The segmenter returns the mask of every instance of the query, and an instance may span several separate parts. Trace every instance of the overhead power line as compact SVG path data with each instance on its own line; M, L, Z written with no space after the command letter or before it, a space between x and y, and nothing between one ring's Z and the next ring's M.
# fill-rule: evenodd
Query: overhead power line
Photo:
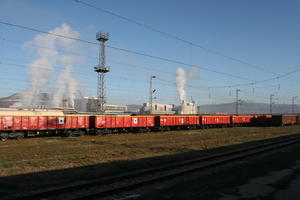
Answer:
M107 45L107 47L113 49L129 53L146 57L154 59L156 59L171 63L182 65L199 68L199 69L212 72L223 75L228 76L239 79L253 82L253 81L245 77L239 76L224 72L220 72L215 70L210 69L206 67L191 64L180 61L153 55L148 54L139 52L136 51L123 48L111 46ZM82 39L72 37L64 35L57 34L34 28L16 24L0 21L0 24L11 26L18 28L32 31L42 33L59 37L76 41L98 46L98 44L97 43Z
M248 86L252 86L255 84L253 83L245 83L241 84L224 85L216 86L200 86L187 84L186 86L190 88L201 89L215 89L230 88ZM42 69L43 70L50 71L63 72L64 70L63 66L52 66L39 63L31 64L33 63L29 64L33 67ZM139 80L120 76L110 76L107 78L111 79L126 80L136 82L144 82L143 80ZM11 67L27 67L27 65L21 64L11 63L0 60L0 65L7 65ZM176 81L165 80L157 76L157 80L161 81L169 84L176 85ZM73 70L73 72L77 72L84 76L92 77L94 76L81 70ZM281 76L283 77L287 75L299 71L300 71L300 68L297 69L286 73ZM277 77L275 78L270 79L266 79L256 82L260 82L269 81L275 79L279 79L282 77ZM49 69L49 67L56 67L53 69ZM16 59L9 59L7 60L12 60L17 61ZM55 68L57 68L62 68L59 70Z
M102 8L86 2L87 1L79 0L73 0L73 1L85 6L89 7L101 12L118 18L128 22L144 28L150 30L150 31L158 33L167 37L181 42L191 46L196 47L211 53L231 60L256 69L259 70L270 73L274 75L281 75L279 74L274 72L263 68L259 66L252 64L241 59L230 56L220 52L204 46L191 41L187 40L175 35L161 30L154 27L138 21L122 15L116 13L107 9Z
M161 60L167 62L181 65L186 66L198 68L202 70L203 70L231 77L243 80L249 81L250 82L245 84L250 85L248 84L252 85L258 83L260 83L270 87L276 87L278 86L263 83L267 81L259 81L251 80L251 79L230 73L222 72L205 67L197 65L187 63L180 61L153 55L148 54L139 52L137 51L127 49L118 47L110 46L107 45L107 47L113 49L129 53L146 57L154 59ZM18 28L32 31L50 35L57 37L59 37L76 41L98 46L98 44L97 43L82 39L72 37L64 35L57 34L34 28L26 26L0 21L0 25L1 24ZM277 75L276 77L271 79L272 80L279 77ZM221 87L225 87L227 86L223 86ZM238 86L240 85L239 83Z
M139 90L131 88L133 87L128 88L122 87L121 88L117 87L109 87L109 90L115 91L126 92L136 92L136 94L140 95L145 91L143 90ZM24 79L20 79L6 78L10 76L6 76L4 77L0 77L2 81L3 80L7 80L15 82L26 82L28 81ZM219 88L201 86L189 85L187 83L186 87L188 88L201 89L209 89L207 88L213 89L217 89ZM110 79L126 80L129 81L137 82L138 81L143 82L145 81L131 79L124 77L110 77ZM232 98L224 98L224 95L220 96L220 97L216 97L216 95L218 96L219 92L215 93L214 92L213 99L215 100L219 100L230 99ZM164 80L160 78L156 78L160 81L164 82L163 86L164 85L166 84L175 85L175 83L174 81ZM95 89L96 87L92 85L85 84L84 87L88 89L89 90ZM251 94L250 96L252 97L256 97L262 99L270 99L267 97L263 97ZM175 94L167 92L164 90L162 90L164 95L166 95L171 96ZM0 61L0 65L2 64L12 66L11 64L3 62L1 63ZM7 72L3 71L2 73L10 74L14 74L15 73L9 72ZM17 65L17 67L21 66L25 66L24 67L27 65ZM201 96L203 96L200 98L205 99L202 94ZM46 68L45 70L50 70ZM40 65L39 65L39 66L43 67ZM199 97L196 98L199 99Z
M94 56L83 54L78 52L61 50L62 49L56 49L38 45L35 45L30 43L26 43L26 46L31 46L40 49L45 49L50 51L61 52L70 54L78 56L85 57L92 59L97 59L99 58ZM156 71L160 73L170 74L170 72L164 71L159 69L155 69L152 67L143 65L139 65L121 62L114 59L107 59L114 63L121 64L124 66L132 67L145 70L152 71ZM287 77L289 75L297 72L300 71L300 67L290 72L284 74L280 74L277 76L259 81L256 81L256 83L261 83L269 81ZM226 85L209 87L210 86L204 88L227 88L245 86L254 85L254 82L250 83L246 83L230 85ZM5 38L0 38L0 40L11 43L24 45L24 43L20 41L13 40ZM203 79L207 81L215 82L215 80L209 79ZM12 60L17 61L16 59L11 59L11 58L8 60ZM294 80L297 81L299 80Z

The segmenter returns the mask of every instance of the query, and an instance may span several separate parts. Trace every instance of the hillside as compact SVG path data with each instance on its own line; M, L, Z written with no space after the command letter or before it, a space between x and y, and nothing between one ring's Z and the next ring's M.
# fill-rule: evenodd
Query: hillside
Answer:
M264 114L269 113L269 104L263 103L244 102L240 107L240 114ZM235 113L235 103L227 103L225 104L216 104L204 105L200 105L200 113ZM9 107L15 103L20 101L20 95L19 93L15 93L10 96L6 97L0 98L0 107ZM292 105L288 104L276 104L274 105L273 106L273 113L291 113L292 111ZM127 105L128 107L128 111L137 112L142 106L143 105L130 104L132 105ZM300 106L296 106L295 109L295 113L300 113Z
M200 113L235 113L236 105L235 103L228 103L224 104L218 104L204 105L200 105ZM245 113L252 114L262 114L269 113L270 108L269 104L264 103L260 103L244 102L240 107L240 112L241 114ZM286 104L276 104L274 105L273 106L273 113L291 113L292 111L292 105ZM296 106L295 108L295 112L300 112L300 106Z
M20 101L20 95L19 93L15 93L7 97L0 98L0 107L9 107L15 103Z

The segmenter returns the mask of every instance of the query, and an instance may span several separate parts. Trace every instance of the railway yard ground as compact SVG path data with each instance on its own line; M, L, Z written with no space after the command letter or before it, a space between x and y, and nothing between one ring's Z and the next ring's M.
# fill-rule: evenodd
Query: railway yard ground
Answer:
M240 160L236 162L218 167L214 167L202 173L196 172L173 180L158 184L142 189L123 194L119 199L129 197L136 197L135 200L151 200L155 199L168 200L180 200L184 199L195 200L250 200L254 199L267 200L293 200L300 199L300 193L299 189L300 185L300 143L282 148L280 148L270 152Z
M160 132L137 134L113 134L101 136L63 137L50 137L30 138L18 140L10 140L0 143L0 149L1 153L0 160L0 197L8 197L10 194L17 193L27 192L33 189L40 190L57 187L74 183L79 183L106 176L117 175L128 172L162 165L164 164L208 154L212 152L222 152L236 146L243 146L260 140L300 133L300 126L287 126L285 127L243 127L193 130ZM240 172L238 168L221 174L237 173L237 176L243 177L248 173ZM216 179L229 180L229 183L237 183L237 181L230 181L230 178L220 176ZM269 165L273 168L277 168L280 164L265 163L265 167ZM247 164L247 168L252 169L251 165L258 164L251 160ZM264 171L265 175L267 170L264 166L263 169L257 170L257 176ZM173 200L172 196L166 194L165 197ZM217 184L212 178L209 182ZM229 194L237 191L227 191ZM149 197L151 200L153 192ZM284 163L292 163L287 161Z

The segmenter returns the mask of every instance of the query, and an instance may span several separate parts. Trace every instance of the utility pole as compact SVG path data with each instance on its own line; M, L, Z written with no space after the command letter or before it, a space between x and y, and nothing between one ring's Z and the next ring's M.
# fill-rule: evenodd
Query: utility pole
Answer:
M236 89L236 115L240 114L239 113L239 109L241 108L239 108L241 101L238 96L240 91L240 89Z
M294 115L295 111L295 101L298 97L299 96L296 96L292 97L292 112Z
M153 94L155 91L154 89L153 91L152 84L152 79L157 77L152 75L150 77L150 83L149 98L150 107L149 111L151 115L152 113L152 108L153 106L152 107L153 101Z
M96 39L100 42L99 49L99 65L95 66L94 69L98 74L98 84L97 91L98 101L98 105L96 111L101 114L103 114L105 111L105 105L106 101L105 94L105 83L104 76L105 78L105 73L110 72L109 67L106 66L105 57L105 43L109 38L109 34L104 32L98 32L96 35Z
M273 101L273 97L276 95L272 94L270 96L270 114L272 114L272 110L274 102Z

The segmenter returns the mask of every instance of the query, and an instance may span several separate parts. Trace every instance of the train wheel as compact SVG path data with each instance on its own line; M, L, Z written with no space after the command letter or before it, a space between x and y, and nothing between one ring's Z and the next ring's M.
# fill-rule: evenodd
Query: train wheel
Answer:
M9 137L10 136L6 133L4 133L0 135L1 142L2 141L6 141Z
M86 134L86 132L82 130L78 130L75 135L76 136L82 136Z
M69 130L70 131L66 131L65 134L66 137L72 137L73 136L73 132Z
M25 134L23 133L16 133L15 137L16 139L20 139L24 138Z

